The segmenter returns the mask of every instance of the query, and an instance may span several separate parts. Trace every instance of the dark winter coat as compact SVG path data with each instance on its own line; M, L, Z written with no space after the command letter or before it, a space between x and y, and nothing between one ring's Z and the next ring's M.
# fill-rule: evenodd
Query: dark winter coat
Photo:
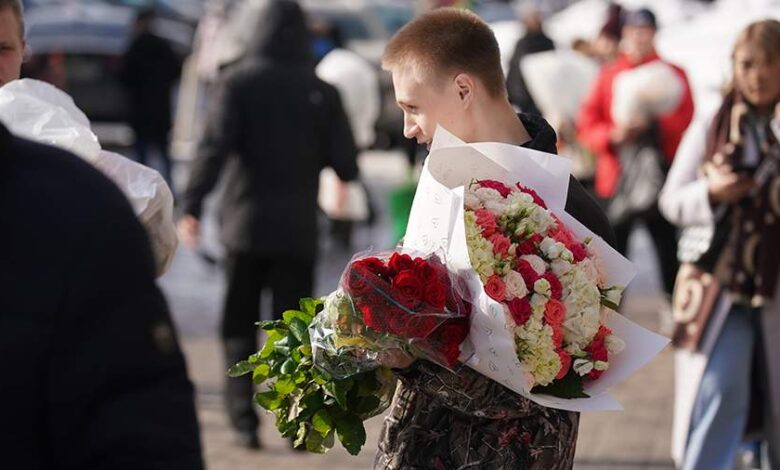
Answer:
M511 58L509 64L506 83L510 102L518 107L523 113L529 113L540 114L540 113L527 87L520 65L523 58L528 55L551 50L555 48L553 41L542 31L530 31L518 40Z
M375 462L375 469L453 469L457 468L559 470L572 468L576 445L579 414L544 407L520 396L502 385L465 366L456 374L426 361L418 361L410 368L400 373L401 380L390 412L385 421ZM598 205L575 178L570 179L566 211L614 246L614 234L605 216ZM538 116L521 115L522 120L532 139L525 147L556 153L554 130Z
M179 77L181 68L180 60L167 41L149 32L145 32L135 37L124 57L122 79L127 91L128 104L130 111L130 123L137 138L155 142L165 143L171 128L171 115L172 89Z
M199 470L203 468L192 389L164 299L155 284L155 268L149 241L124 195L105 177L82 160L65 151L15 138L0 124L0 211L3 221L0 233L0 422L2 426L0 443L1 467L11 469Z
M225 72L193 167L188 188L184 196L184 212L200 217L204 197L211 191L224 167L226 180L220 215L222 241L230 252L246 252L258 255L314 257L317 237L316 222L319 173L326 166L333 167L342 180L348 181L357 177L356 150L350 128L336 89L317 78L309 52L309 37L300 7L291 2L275 1L268 6L248 55Z

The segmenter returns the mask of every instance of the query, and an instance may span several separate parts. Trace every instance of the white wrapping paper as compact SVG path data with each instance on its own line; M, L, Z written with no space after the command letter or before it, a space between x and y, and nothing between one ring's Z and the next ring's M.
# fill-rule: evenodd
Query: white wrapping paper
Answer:
M440 127L435 135L430 154L425 163L413 204L403 248L427 253L439 249L445 249L451 267L468 276L474 309L468 347L461 358L468 366L543 406L574 411L602 411L623 409L606 391L632 374L648 362L668 343L668 339L645 329L614 312L608 313L607 326L626 343L626 348L619 354L610 357L610 368L596 381L586 384L585 391L590 397L579 399L563 399L529 392L529 383L515 352L515 344L502 307L486 294L478 276L471 267L466 243L463 200L464 188L472 179L495 179L511 186L518 182L537 191L551 210L581 239L592 237L592 244L602 261L607 285L627 286L636 273L632 264L564 210L568 191L570 161L554 155L510 145L495 143L466 144Z

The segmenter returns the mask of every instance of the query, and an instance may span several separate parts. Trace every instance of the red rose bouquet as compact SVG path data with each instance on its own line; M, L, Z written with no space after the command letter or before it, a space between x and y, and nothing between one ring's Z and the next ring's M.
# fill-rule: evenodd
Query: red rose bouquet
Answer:
M380 364L387 365L388 359L404 356L410 360L423 358L448 368L456 364L461 353L461 344L468 335L470 307L464 300L464 285L459 278L448 270L443 260L437 255L419 257L393 252L373 256L358 255L349 263L341 278L340 289L326 298L324 311L315 319L313 340L315 363L341 376L373 368Z

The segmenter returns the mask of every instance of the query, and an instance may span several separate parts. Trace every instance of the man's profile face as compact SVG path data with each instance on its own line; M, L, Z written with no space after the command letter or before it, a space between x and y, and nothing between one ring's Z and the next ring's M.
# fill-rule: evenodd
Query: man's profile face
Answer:
M409 139L415 139L420 145L426 145L429 149L437 126L440 125L461 139L467 140L468 136L464 134L465 121L457 90L451 80L444 79L440 82L430 79L422 79L416 76L412 67L406 66L399 66L392 69L392 77L396 100L404 115L404 136Z
M9 8L2 8L0 11L0 87L11 81L19 78L20 76L25 44L21 37L20 24L14 12Z

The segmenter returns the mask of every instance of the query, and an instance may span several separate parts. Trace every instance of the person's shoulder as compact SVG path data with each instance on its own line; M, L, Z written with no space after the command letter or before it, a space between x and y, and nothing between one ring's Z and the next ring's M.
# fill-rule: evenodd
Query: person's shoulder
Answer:
M616 240L613 229L608 219L601 206L595 199L582 185L574 176L570 176L565 210L572 216L594 233L603 239L610 245L616 247Z
M39 203L38 210L57 215L76 210L92 214L95 218L103 214L113 215L118 208L131 210L126 198L115 184L86 161L67 151L21 138L11 137L7 148L6 163L10 168L5 176L10 178L9 184L16 192L15 196L23 205L25 200ZM64 222L68 217L62 217Z

